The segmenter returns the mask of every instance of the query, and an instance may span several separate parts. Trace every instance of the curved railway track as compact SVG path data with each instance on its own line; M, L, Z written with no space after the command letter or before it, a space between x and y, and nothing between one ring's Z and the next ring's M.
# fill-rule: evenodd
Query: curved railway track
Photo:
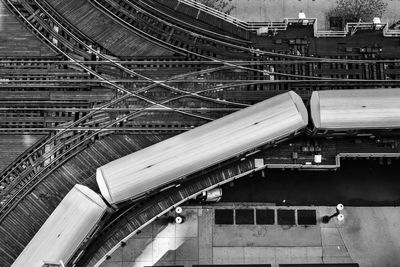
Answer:
M210 189L263 169L265 167L255 167L254 162L255 153L251 156L234 160L220 165L216 168L210 169L189 177L189 181L183 182L177 187L164 191L149 199L145 203L137 204L122 210L111 218L100 231L100 234L94 239L81 257L75 266L99 266L103 261L107 260L109 255L118 248L134 235L139 234L141 229L158 219L171 210L190 199L194 198L199 194ZM72 266L72 260L69 264ZM200 177L202 179L195 179Z
M280 75L280 73L276 73L276 72L274 72L274 75ZM265 70L263 70L263 73L265 73ZM287 74L282 74L282 75L287 75ZM47 12L46 14L50 15ZM121 67L120 65L117 66ZM170 87L168 89L171 89ZM37 3L37 1L35 1ZM131 72L131 74L133 73ZM314 77L311 77L314 78ZM128 71L129 72L129 70ZM39 5L40 6L40 5ZM79 41L79 40L78 40ZM92 51L93 52L93 51ZM125 69L126 70L126 69ZM295 75L296 76L296 75ZM308 76L307 77L308 77ZM163 85L163 84L162 85ZM173 89L173 88L172 89Z
M42 180L44 171L49 170L51 165L53 170L55 168L52 164L47 164L39 171L31 177L23 179L21 175L20 176L19 183L13 182L15 186L11 189L7 185L8 192L14 189L12 193L7 195L7 197L2 204L2 218L18 203L17 196L25 196L29 190L28 185L33 184L40 175ZM127 118L123 117L101 127L97 131L86 136L83 134L80 135L81 138L73 137L77 142L72 145L60 155L59 155L51 162L59 164L74 155L78 150L83 148L86 143L93 138L104 129L117 123L124 122ZM137 94L133 94L124 88L108 81L89 68L78 62L78 64L81 68L100 79L104 82L120 91L127 93L127 97L132 95L147 102L152 106L166 108L162 103L160 104L150 100ZM21 13L12 2L8 1L8 3L20 16L24 18L27 24L45 40L52 45L62 54L72 62L74 62L74 59L58 47L53 43L31 23ZM62 131L49 140L55 140L55 138L61 136L66 131ZM138 114L146 108L143 109L128 116L131 117ZM87 118L84 117L74 123L76 125ZM42 148L40 147L30 154L31 155L38 151ZM187 115L187 112L177 112ZM196 117L204 118L205 117L193 115ZM25 7L29 10L26 3ZM12 170L16 170L15 166ZM114 104L112 103L107 105Z
M81 45L85 47L89 52L94 54L100 58L109 62L122 69L129 74L140 77L158 85L166 88L172 91L177 91L181 93L189 93L170 86L163 83L144 76L139 74L138 73L126 68L123 66L117 63L111 58L107 56L100 53L89 46L79 39L65 28L52 17L36 0L32 1L51 19L53 19L58 26L63 29L64 34L69 34L70 38L72 38ZM113 86L118 90L124 91L125 93L129 93L134 95L134 93L130 92L124 88L118 86L114 83L111 83L109 80L102 77L93 71L89 69L82 64L70 57L69 58L70 60L76 64L77 64L86 71L98 78L107 84ZM68 55L64 53L61 49L58 48L61 53L68 58ZM149 101L150 100L142 97L141 99L145 101ZM219 100L211 99L213 101L217 101ZM196 95L192 96L200 97ZM135 96L139 98L141 96ZM44 36L41 34L42 38Z
M127 9L118 8L107 0L91 0L101 10L124 24L131 19L126 10L131 11L134 7L143 25L128 23L130 29L145 35L159 45L161 44L190 58L200 58L207 61L188 62L184 64L190 65L197 64L198 69L209 65L213 68L173 76L169 79L157 80L131 70L144 62L134 63L110 57L110 52L99 46L66 21L61 21L61 17L44 1L16 1L4 0L31 30L68 60L59 63L77 66L83 75L97 78L74 82L97 83L115 90L115 98L109 103L96 106L92 108L81 108L83 116L73 122L59 128L56 133L44 142L28 151L0 176L7 197L0 209L0 223L18 203L25 196L50 173L96 140L116 131L127 131L127 122L134 118L148 115L145 113L170 111L203 122L248 105L238 101L234 95L230 100L220 100L219 92L224 92L221 99L226 99L225 91L235 91L235 87L245 91L260 86L279 86L279 90L289 90L294 88L311 90L331 87L340 88L363 88L384 86L391 87L399 84L394 80L384 80L383 64L397 64L397 61L332 59L287 55L252 49L248 41L211 33L170 17L167 21L148 11L150 6L140 0L141 8L133 1L119 0ZM141 209L132 208L109 224L102 232L105 242L103 248L96 248L100 254L89 250L92 260L89 266L108 253L109 249L118 244L120 240L113 240L108 233L122 220L131 219L139 214L141 219L123 230L126 236L127 230L138 230L150 220L156 218L181 201L226 179L229 175L220 180L210 177L211 183L193 186L193 191L183 187L177 191L174 200L161 200L157 211L149 211L150 206L146 206ZM253 80L207 80L208 87L200 89L181 89L176 83L199 83L195 79L189 80L188 77L222 71L239 70L258 78ZM352 64L361 66L361 73L366 73L373 78L368 80L333 77L324 77L316 70L327 64L342 64L348 66ZM205 114L201 108L186 108L181 105L176 107L170 103L192 96L202 103L214 103L214 111L220 109L221 113L213 113L209 107ZM136 79L116 79L103 77L95 68L100 65L109 65L119 69L125 75ZM167 97L153 99L145 94L149 90L158 88L169 90ZM232 50L228 57L256 60L247 62L226 60L217 53L221 48L228 48ZM175 132L190 129L194 124L170 129L150 129L152 133ZM125 108L122 103L129 99L140 99L141 105L133 108ZM158 22L159 28L144 28L143 24L150 21ZM265 75L272 75L276 78L289 77L292 80L265 80ZM240 172L250 172L255 168L249 163L249 167L244 167ZM32 77L28 83L41 83L38 76ZM138 89L131 87L131 83L149 85ZM22 81L13 76L14 86L20 86ZM48 80L49 76L42 76L47 78L44 83L61 82L57 80ZM137 131L149 132L149 130L138 126ZM290 66L282 71L277 71L280 66ZM117 113L116 117L109 116L110 111ZM265 94L254 97L260 100ZM236 56L244 51L246 55ZM269 92L271 96L279 92ZM80 61L77 56L86 59ZM45 147L51 147L50 153ZM304 91L302 96L309 96ZM271 70L270 66L274 66L275 70ZM369 73L379 73L374 76Z
M126 121L130 117L137 115L141 111L136 111L135 113L127 115L127 116L120 118L115 121L110 123L105 126L99 128L84 139L76 145L72 146L72 148L76 148L83 144L88 140L96 136L96 134L109 127L118 123ZM119 90L126 92L124 88L112 83L108 80L103 78L99 75L92 71L81 63L75 62L81 67L93 75L97 77L102 81L110 85L112 85ZM126 71L131 74L137 75L137 73L133 72L125 68L121 66L123 65L118 65L118 67L122 67ZM94 51L89 47L85 47L90 51L93 53L97 53ZM68 55L63 52L58 48L61 53L68 58ZM150 101L151 104L158 106L160 104ZM66 29L62 29L67 33L72 34ZM85 46L86 43L80 42L81 45ZM160 84L159 82L153 81L156 85ZM163 101L162 104L169 102L169 101ZM73 37L79 42L79 38L78 40L74 35ZM73 59L69 57L70 61L74 61ZM150 89L145 87L144 91ZM77 123L71 124L75 126L78 124ZM115 103L110 103L107 107ZM98 52L96 55L101 56ZM143 100L148 101L145 97ZM62 130L59 134L63 134ZM77 122L80 123L83 119ZM51 43L49 39L47 41ZM111 59L109 61L113 63ZM32 24L29 25L33 27ZM58 25L62 27L59 23ZM103 108L102 106L99 110ZM39 6L39 4L35 1ZM51 15L47 13L47 15ZM42 37L44 37L42 33ZM167 88L171 89L170 87ZM151 80L152 79L146 79ZM143 77L146 78L148 77ZM133 95L136 96L138 95Z
M55 21L55 22L59 27L63 27L63 33L68 34L74 38L81 46L85 48L84 51L90 51L98 56L106 57L105 56L97 52L82 41L73 34L66 28L55 20L54 19L38 2L34 0L33 2L39 7L43 9L41 10L48 16ZM92 71L83 64L78 62L63 52L60 48L56 47L62 54L91 74L99 78L101 81L113 86L119 90L127 92L124 88L117 85L104 78ZM141 76L136 73L130 70L125 68L121 65L117 64L117 66L124 69L126 71L131 74ZM26 9L28 11L35 12L31 7L30 9L28 4L22 4ZM148 101L154 105L160 105L145 98L142 98L142 100ZM148 79L156 84L161 84L166 87L166 85L162 83L158 83L154 80ZM28 21L26 22L34 29L36 28ZM38 31L37 31L42 37L46 37ZM115 65L116 63L111 60L106 58ZM50 43L51 43L51 39L45 39ZM122 121L126 121L127 118L122 118ZM22 15L22 13L17 10L18 14ZM15 7L10 1L9 3L15 8ZM168 89L171 89L171 87L167 86ZM47 35L51 37L51 34ZM57 36L58 39L61 36ZM132 114L136 116L136 113ZM109 124L110 126L114 124ZM115 122L117 123L121 121ZM102 130L103 128L99 129ZM49 27L46 28L49 29ZM52 45L55 46L55 44ZM278 73L273 73L276 74ZM146 78L148 77L143 77ZM133 95L136 96L138 95Z

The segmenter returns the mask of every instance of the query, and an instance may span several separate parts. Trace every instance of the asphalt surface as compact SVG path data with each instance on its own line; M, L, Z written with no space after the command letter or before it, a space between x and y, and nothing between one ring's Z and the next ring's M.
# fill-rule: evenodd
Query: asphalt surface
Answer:
M341 170L335 171L297 171L269 169L265 170L265 177L262 177L261 172L235 181L233 184L228 184L223 186L223 196L220 202L251 202L272 203L283 206L300 205L332 206L341 203L347 206L396 206L400 205L400 160L392 161L392 165L379 165L378 161L374 160L344 160Z

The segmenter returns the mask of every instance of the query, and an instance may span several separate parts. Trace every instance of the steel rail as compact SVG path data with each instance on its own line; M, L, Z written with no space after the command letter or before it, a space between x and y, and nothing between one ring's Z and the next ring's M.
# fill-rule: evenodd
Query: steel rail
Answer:
M201 79L194 79L160 80L160 82L167 83L240 83L256 82L269 83L290 83L313 82L322 82L326 81L333 82L364 82L381 82L400 81L400 80L392 80L384 79L386 80L376 79L354 79L336 78L332 79L328 77L318 77L321 79L315 80L262 80L258 79L254 80L239 80L221 79L215 80L209 79L205 80ZM103 80L10 80L9 82L21 83L21 85L26 84L28 86L32 83L43 83L44 88L47 82L51 84L58 82L73 83L77 83L81 84L82 82L97 83L103 83ZM118 79L110 79L109 82L120 83L152 83L146 80L140 80ZM9 84L0 82L0 87L15 86L20 84ZM179 89L180 94L186 92L185 90ZM188 95L192 95L193 92L189 93L187 92ZM269 74L267 75L275 76L275 74ZM215 100L210 99L206 99L214 101ZM231 104L237 104L236 102Z
M78 65L81 68L92 75L99 79L104 83L112 87L118 91L128 94L146 102L154 105L158 105L158 103L152 100L135 93L133 93L123 87L109 81L109 79L103 77L96 72L86 66L82 63L77 63L75 58L72 57L62 50L45 36L29 21L19 11L15 6L10 0L6 0L14 9L25 21L37 34L45 40L52 46L61 54L66 58ZM99 53L84 42L78 38L61 24L52 17L46 10L42 10L44 12L59 26L73 38L77 41L89 51L103 57L108 59L110 61L109 57ZM176 112L181 114L199 118L209 120L213 120L206 117L193 114L176 110ZM35 0L32 1L42 9L44 8ZM170 109L174 110L175 109L167 106L161 106L166 109ZM144 75L142 78L146 78ZM150 81L152 79L148 78Z
M35 31L45 40L55 47L62 54L68 58L73 61L73 59L66 54L53 44L42 34L28 21L26 19L13 4L8 0L8 3L13 7L14 11L18 13L20 17L24 19L29 26ZM59 137L64 133L62 130L61 132L50 138L50 140L45 143L49 143ZM98 77L95 72L94 74L91 70L88 70L84 65L83 68L84 69L88 71L97 77ZM155 102L151 101L153 107L154 106L160 107L160 104L157 103L153 104ZM44 145L39 148L38 148L33 152L29 155L33 155L33 153L38 152L40 148L44 146L46 144L42 144ZM76 121L75 125L83 121L85 119L83 118L79 119L81 120ZM204 119L204 116L195 116L195 117ZM131 95L127 94L124 97L131 97ZM10 172L14 171L17 166L13 166L15 167ZM130 114L130 116L128 117L130 117L136 114ZM92 113L98 112L99 108L97 111L96 111ZM107 84L111 84L108 81ZM118 100L121 100L123 97L122 97ZM72 127L73 124L68 127ZM183 113L187 113L185 112L180 112ZM114 101L112 102L116 102L118 101ZM118 122L113 122L115 123L119 122L117 121ZM142 109L145 110L145 109L146 108ZM162 108L162 103L161 106Z
M299 60L303 59L307 59L318 60L322 61L326 58L320 57L300 56L294 55L282 54L274 52L271 52L259 49L250 48L232 44L230 44L232 47L246 51L247 51L253 54L264 55L279 57L284 58L299 59ZM96 0L88 0L91 2L95 3L100 7L104 14L108 15L108 16L116 18L118 22L119 21L122 22L122 25L131 25L119 17L114 14L114 16L112 12L106 8ZM136 29L136 31L139 35L139 32L143 34L143 36L145 36L149 38L154 38L140 30ZM195 55L200 57L201 58L207 58L208 60L208 57L197 53L191 52L192 55ZM333 62L340 62L340 60L336 59L329 59ZM167 44L168 45L166 42L162 42L163 44ZM192 34L196 35L196 32ZM182 51L182 48L178 49Z
M224 60L219 59L215 57L203 55L178 46L173 45L167 42L157 38L133 26L121 18L101 4L96 0L89 0L97 5L98 9L108 16L112 18L118 22L123 26L133 31L139 35L145 37L153 39L156 44L162 43L167 46L170 46L174 48L187 53L194 56L212 61L216 61L228 66L234 67L240 69L253 71L255 72L273 74L292 77L301 78L320 79L320 77L308 76L302 75L298 75L272 72L264 70L260 70L246 67L230 63ZM253 49L255 54L263 54ZM282 55L284 54L275 53L278 55ZM335 79L334 77L330 79ZM317 58L312 58L315 59Z
M224 62L241 65L260 65L264 64L275 65L290 65L294 64L315 63L355 63L359 64L382 63L399 63L400 59L340 59L324 58L324 62L313 57L309 60L262 60L258 61L238 60L225 60ZM120 60L114 60L114 62L124 65L153 65L157 64L166 65L173 64L208 65L222 65L225 64L218 61L191 60L193 61L181 60L147 60L149 59L141 60ZM71 61L59 60L38 60L16 59L11 60L9 59L2 59L0 56L0 65L3 63L36 63L59 64L71 64ZM90 65L96 65L107 64L107 62L92 61L90 60L86 61L79 60L75 61L79 63L84 63ZM343 60L343 62L337 62L337 60Z
M165 18L167 17L171 20L179 23L179 25L184 25L188 28L190 29L194 29L198 30L202 32L205 32L211 35L217 36L222 38L225 39L225 38L239 43L245 43L250 44L253 42L243 39L241 39L227 35L225 35L215 32L209 30L205 28L202 28L192 24L188 23L185 21L172 16L163 11L154 9L154 7L149 5L146 1L139 0L138 2L143 5L147 7L151 10L154 10L161 15L161 17ZM131 3L133 2L128 2L124 1L128 4L131 4L136 6L138 5ZM160 17L153 15L158 18Z
M67 33L79 43L85 47L89 51L93 53L103 59L113 64L123 70L127 73L141 78L149 81L163 87L168 89L174 91L181 93L190 93L190 92L179 89L147 77L129 69L120 64L114 62L114 59L110 57L99 52L86 44L67 29L59 22L36 0L32 0L47 16ZM196 97L217 102L220 100L211 99L207 97L200 96L193 94L194 97ZM194 116L189 113L183 113L181 114L192 116ZM164 108L169 108L168 106ZM205 117L202 119L206 119ZM116 88L119 89L121 88Z
M105 110L110 106L130 97L129 95L125 95L121 97L99 107L95 108L88 114L74 122L65 129L71 128L76 126L80 123L89 118L90 116L95 114L103 110ZM23 161L21 161L21 164L27 160L31 155L33 155L41 149L46 145L51 143L57 139L57 138L62 136L63 133L67 131L68 130L64 130L64 132L62 131L53 136L44 143L39 147L25 157ZM19 167L19 165L16 165L10 170L8 166L0 175L0 177L5 177L3 176L7 173L11 173ZM194 73L205 73L216 70L220 69L221 67L211 69L198 71ZM182 78L186 76L192 75L193 73L187 73L171 77L170 79L174 79L176 77L180 77ZM139 91L143 91L156 87L156 86L157 85L153 84L139 90ZM241 106L245 107L249 106L245 104L240 104Z

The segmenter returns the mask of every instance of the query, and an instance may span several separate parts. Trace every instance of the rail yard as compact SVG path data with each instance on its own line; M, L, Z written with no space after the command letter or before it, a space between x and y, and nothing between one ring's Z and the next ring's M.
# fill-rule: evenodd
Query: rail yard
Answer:
M0 266L103 266L134 237L181 206L194 203L212 189L231 187L225 191L237 194L236 179L246 180L250 176L267 177L270 169L296 173L319 172L339 172L344 161L378 162L380 166L397 166L400 156L400 31L379 22L348 23L343 31L318 31L313 18L282 18L281 22L245 22L191 0L0 0L0 200ZM73 194L80 198L90 197L93 202L85 207L85 218L70 205L79 205ZM63 233L64 221L58 218L64 211L76 226ZM391 204L400 206L400 197L393 196ZM90 210L99 208L97 215L89 216ZM202 264L199 259L193 265Z

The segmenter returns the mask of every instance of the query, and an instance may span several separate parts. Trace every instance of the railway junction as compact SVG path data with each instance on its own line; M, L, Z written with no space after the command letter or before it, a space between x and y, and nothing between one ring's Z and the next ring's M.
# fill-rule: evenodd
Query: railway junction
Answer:
M399 183L396 175L400 166L400 32L379 21L348 23L341 31L319 30L316 19L300 15L274 22L247 22L190 0L0 0L0 266L186 266L219 266L400 266Z

